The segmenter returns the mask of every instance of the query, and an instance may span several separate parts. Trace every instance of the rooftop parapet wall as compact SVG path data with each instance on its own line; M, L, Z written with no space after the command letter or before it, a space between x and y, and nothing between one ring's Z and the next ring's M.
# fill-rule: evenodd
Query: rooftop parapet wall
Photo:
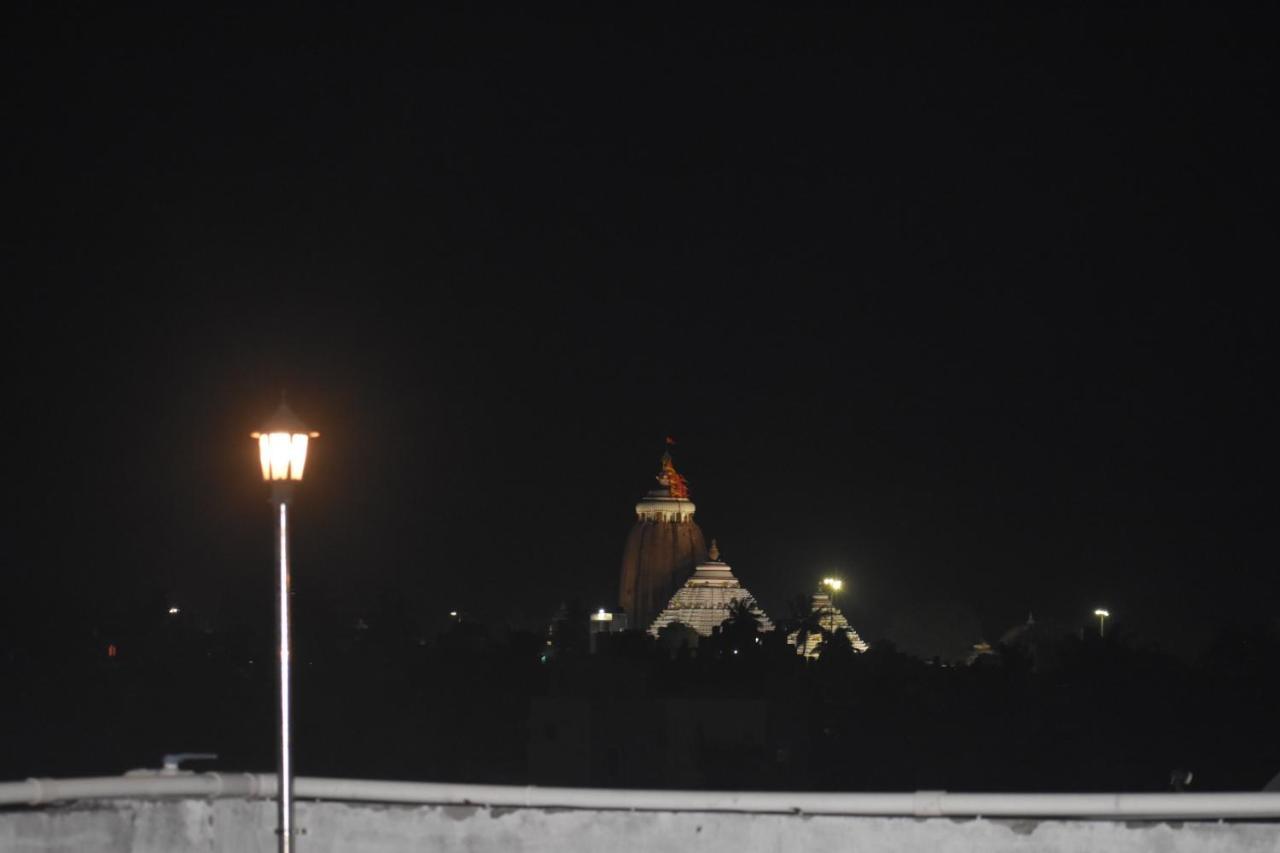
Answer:
M297 823L305 832L298 846L307 853L354 851L381 853L458 849L512 853L585 853L608 849L612 853L682 853L694 849L708 853L745 853L791 849L850 850L873 853L921 850L931 853L1028 853L1032 851L1080 851L1196 853L1232 850L1241 853L1280 853L1280 823L1127 823L1108 821L1005 820L692 812L363 804L299 801ZM0 813L0 850L133 853L249 853L275 850L275 809L268 799L185 800L115 800Z

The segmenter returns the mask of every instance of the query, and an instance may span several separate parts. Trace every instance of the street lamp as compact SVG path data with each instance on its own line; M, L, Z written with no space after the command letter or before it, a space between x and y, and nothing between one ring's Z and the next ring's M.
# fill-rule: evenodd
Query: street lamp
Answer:
M828 590L830 613L829 611L830 632L834 635L835 627L835 594L841 590L843 586L843 581L837 578L829 577L825 577L820 584Z
M1108 610L1099 608L1094 610L1094 615L1098 617L1099 621L1099 633L1100 637L1105 637L1105 620L1111 615Z
M291 582L288 551L288 509L295 483L302 480L310 438L318 437L319 433L309 430L283 401L262 429L251 434L259 443L262 476L272 487L270 503L275 510L278 525L276 542L277 574L276 594L279 698L277 775L278 783L278 850L282 853L291 853L294 849L292 738L291 721Z

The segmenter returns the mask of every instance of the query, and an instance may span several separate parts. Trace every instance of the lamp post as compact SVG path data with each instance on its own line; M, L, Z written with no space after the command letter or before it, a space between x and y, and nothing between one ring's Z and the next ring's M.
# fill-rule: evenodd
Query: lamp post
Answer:
M288 511L295 483L302 481L310 438L318 437L319 433L308 430L283 400L270 420L258 431L251 434L259 443L262 478L271 484L271 503L277 519L276 555L277 559L276 597L279 701L277 770L278 790L278 850L282 853L292 853L294 848L292 738L291 713L291 584L288 543Z
M835 629L835 604L834 606L835 595L843 588L843 581L837 578L827 577L822 580L821 585L828 590L829 604L829 632L834 635Z
M1111 615L1108 610L1099 608L1094 610L1094 615L1098 617L1099 621L1099 632L1100 638L1105 636L1105 620Z

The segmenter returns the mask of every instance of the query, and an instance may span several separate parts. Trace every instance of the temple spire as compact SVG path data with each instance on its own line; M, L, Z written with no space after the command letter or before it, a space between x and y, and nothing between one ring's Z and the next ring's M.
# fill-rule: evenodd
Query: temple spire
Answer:
M717 540L713 537L709 551L709 559L713 562L720 562L720 552L718 547Z
M669 451L662 454L656 485L635 505L636 521L624 547L619 580L619 604L628 612L631 624L638 628L645 627L662 609L679 586L707 556L707 547L701 531L694 520L696 506L689 497L688 484L676 470Z

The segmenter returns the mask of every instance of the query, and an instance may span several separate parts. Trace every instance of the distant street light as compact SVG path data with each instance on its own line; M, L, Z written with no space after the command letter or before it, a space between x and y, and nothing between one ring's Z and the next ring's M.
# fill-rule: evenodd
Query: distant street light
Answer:
M277 567L276 607L277 618L279 709L278 726L278 850L282 853L291 853L294 849L292 737L291 722L291 584L288 543L288 507L292 497L294 484L302 480L310 439L320 434L306 428L283 400L266 425L252 435L259 443L262 476L272 487L270 503L275 509L278 526L276 545Z
M1105 620L1111 615L1108 610L1099 608L1094 610L1094 615L1098 617L1099 621L1099 633L1100 637L1105 637Z

